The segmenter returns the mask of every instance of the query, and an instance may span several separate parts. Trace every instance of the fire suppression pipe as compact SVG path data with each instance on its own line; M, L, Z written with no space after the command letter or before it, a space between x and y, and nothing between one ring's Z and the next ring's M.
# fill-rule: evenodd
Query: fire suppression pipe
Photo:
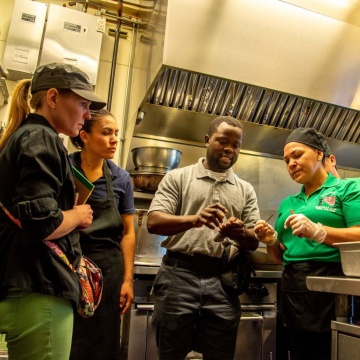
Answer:
M107 108L110 112L111 110L112 99L114 83L116 68L116 62L117 58L118 50L120 35L120 30L122 22L123 0L119 0L118 4L117 13L118 16L117 21L115 32L115 37L113 54L112 58L111 71L109 86L108 98L107 103Z

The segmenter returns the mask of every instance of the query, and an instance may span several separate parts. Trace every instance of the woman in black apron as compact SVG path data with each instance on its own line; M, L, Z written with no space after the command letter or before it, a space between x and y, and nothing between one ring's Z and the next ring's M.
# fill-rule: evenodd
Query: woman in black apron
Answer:
M113 157L117 143L117 131L116 121L107 110L92 114L92 119L86 122L78 137L70 140L82 148L82 152L76 152L70 155L70 159L73 165L86 176L95 186L94 190L87 202L93 210L93 223L89 228L82 231L80 239L83 254L91 259L101 268L104 279L103 298L93 317L85 319L79 316L75 317L72 349L70 359L75 360L118 360L120 355L120 315L126 312L130 307L133 298L132 277L135 241L133 222L134 204L132 187L129 174L110 161L105 160Z

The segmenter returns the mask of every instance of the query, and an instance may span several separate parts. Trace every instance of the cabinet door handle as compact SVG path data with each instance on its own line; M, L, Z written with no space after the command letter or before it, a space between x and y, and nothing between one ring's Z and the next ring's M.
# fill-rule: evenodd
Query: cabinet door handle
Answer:
M153 311L154 309L154 305L152 304L136 304L136 308L139 310L148 311Z

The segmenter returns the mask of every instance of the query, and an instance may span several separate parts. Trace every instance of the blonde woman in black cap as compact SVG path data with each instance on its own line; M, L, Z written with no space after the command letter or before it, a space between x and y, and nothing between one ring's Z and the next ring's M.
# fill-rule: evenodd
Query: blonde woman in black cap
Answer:
M86 120L90 119L90 109L99 109L105 106L104 102L94 94L91 83L87 75L79 69L70 65L53 63L39 67L35 72L32 80L23 80L15 88L12 99L7 129L0 142L0 167L2 171L0 182L0 332L5 335L10 359L35 360L68 360L72 337L74 305L78 303L80 296L80 288L78 280L68 267L59 261L45 244L43 240L54 240L65 253L73 266L77 265L81 253L78 230L86 228L92 223L92 208L88 205L74 206L75 199L73 179L66 150L58 133L72 136L76 136ZM29 105L29 89L32 93Z
M325 167L325 157L329 156L327 143L323 135L312 128L296 128L287 138L284 149L284 158L290 178L302 185L300 192L285 199L280 204L275 229L261 219L254 228L257 239L266 244L268 253L276 261L283 262L284 268L281 285L280 312L280 320L285 327L289 338L292 360L331 360L331 333L330 322L335 319L335 294L309 291L306 286L306 276L343 276L339 251L333 244L339 242L360 241L360 192L356 181L339 179L328 173Z

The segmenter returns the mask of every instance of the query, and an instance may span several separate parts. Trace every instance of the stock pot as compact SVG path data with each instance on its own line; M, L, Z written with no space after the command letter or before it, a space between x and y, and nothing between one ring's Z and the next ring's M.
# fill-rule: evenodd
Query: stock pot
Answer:
M146 171L156 173L165 173L179 166L180 160L182 153L178 150L172 148L151 146L146 146L144 147L138 147L131 150L132 154L133 162L135 166L135 170L140 171Z

